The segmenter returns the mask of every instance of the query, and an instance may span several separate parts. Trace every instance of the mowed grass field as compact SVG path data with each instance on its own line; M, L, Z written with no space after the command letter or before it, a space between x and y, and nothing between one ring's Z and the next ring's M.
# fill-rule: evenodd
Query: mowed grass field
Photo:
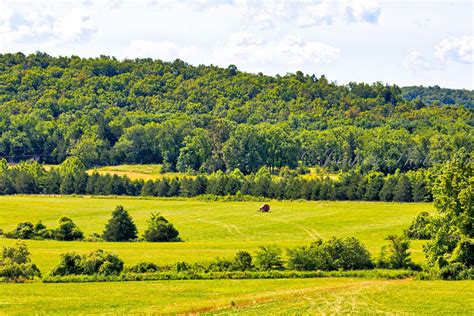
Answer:
M176 226L185 242L177 243L151 243L141 242L119 243L89 242L27 241L33 260L45 274L58 263L59 254L69 251L84 252L100 248L114 251L129 265L143 260L163 264L184 261L192 262L232 256L239 250L256 251L260 245L276 244L284 248L308 244L317 237L328 238L332 236L357 236L373 254L377 256L387 234L400 234L420 211L434 212L433 204L358 202L305 202L271 201L271 213L257 213L260 202L206 202L193 199L151 199L104 197L28 196L1 196L0 201L0 228L6 231L12 230L21 221L42 221L49 227L55 227L60 216L70 216L87 235L95 232L100 233L116 205L123 205L133 217L141 235L151 212L159 211ZM0 314L197 314L242 314L246 315L281 314L338 314L342 313L385 314L469 314L474 308L474 282L394 280L371 280L344 278L317 278L312 279L222 280L203 280L48 284L39 282L20 284L0 284ZM422 242L412 242L412 251L415 261L423 263ZM0 246L14 244L15 240L0 238Z
M141 179L145 180L155 180L163 178L171 178L176 177L180 178L185 176L190 177L195 177L181 173L175 172L163 173L161 172L162 166L161 164L150 164L146 165L127 165L109 166L99 167L95 169L91 169L87 171L90 175L94 170L102 175L106 174L122 176L126 176L133 180Z
M60 216L69 216L83 230L86 236L92 233L101 233L116 206L123 205L129 212L137 225L140 235L144 231L151 212L159 212L174 224L184 242L174 243L158 243L136 242L121 243L87 242L27 241L33 260L45 274L59 261L59 254L69 251L85 252L100 248L116 252L128 265L143 261L151 261L161 265L182 261L193 262L213 259L217 257L230 257L240 250L245 250L252 253L262 246L275 244L285 248L308 244L316 238L328 238L332 236L354 236L360 239L374 255L378 255L380 248L387 242L383 239L390 234L401 234L408 226L416 215L422 211L435 212L431 203L334 202L308 202L270 201L271 212L267 213L256 212L261 202L208 202L191 199L155 199L95 197L39 196L1 196L0 201L0 228L6 231L12 230L19 222L28 221L35 223L40 220L49 227L55 227ZM413 241L412 246L412 254L415 261L423 262L422 241ZM0 246L13 244L16 240L0 238Z
M340 278L322 278L318 279L238 280L206 280L135 282L86 283L50 284L38 283L16 284L0 284L0 314L135 314L213 314L282 315L330 314L347 314L351 313L378 314L469 315L474 308L474 286L472 281L429 281L397 280L371 280Z

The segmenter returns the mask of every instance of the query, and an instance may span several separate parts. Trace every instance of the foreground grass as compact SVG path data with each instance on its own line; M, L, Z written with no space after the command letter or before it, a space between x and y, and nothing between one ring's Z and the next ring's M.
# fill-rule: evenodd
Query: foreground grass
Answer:
M115 206L119 204L124 206L130 213L137 225L140 235L144 230L151 212L158 211L171 221L179 231L185 242L179 243L144 243L67 242L51 241L27 241L33 260L45 274L59 261L59 254L69 251L76 251L81 253L100 248L116 252L128 265L146 260L161 264L166 264L181 261L193 262L233 256L239 249L254 252L259 246L275 244L284 248L308 244L317 237L326 238L333 236L354 236L360 239L374 255L378 254L381 246L386 242L384 238L390 234L400 234L420 211L434 212L432 204L424 203L341 202L306 202L270 201L271 213L257 213L260 202L207 202L190 199L174 200L164 199L116 198L72 197L59 196L0 196L0 228L6 231L12 230L20 221L30 221L34 223L40 220L49 227L55 227L59 218L64 215L72 218L85 234L101 233ZM423 261L422 242L412 242L412 251L415 261L419 262ZM16 240L0 238L0 246L14 244Z
M377 313L462 314L469 314L474 308L474 282L465 281L453 282L441 281L383 280L365 280L345 278L323 278L319 279L238 280L205 280L132 282L53 284L36 283L18 284L0 284L0 314L117 314L132 313L136 314L207 313L221 313L238 312L244 314L286 314L329 313Z

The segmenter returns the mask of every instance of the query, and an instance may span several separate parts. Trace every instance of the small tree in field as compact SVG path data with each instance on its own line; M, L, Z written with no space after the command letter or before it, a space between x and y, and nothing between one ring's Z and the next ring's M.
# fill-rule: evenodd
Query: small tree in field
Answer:
M3 250L0 254L0 279L7 281L15 281L28 279L32 279L35 277L40 277L41 273L35 264L31 263L29 256L30 254L24 242L18 241L15 246L7 247L3 247Z
M121 206L117 206L114 212L112 213L112 217L106 225L103 237L104 241L129 241L133 240L137 238L137 229L131 217L125 209Z
M388 249L385 245L382 249L380 257L378 260L377 265L382 268L398 269L411 268L417 268L411 260L410 255L409 249L410 241L404 236L390 235L386 237L386 240L390 241L390 246L389 244Z
M83 233L70 218L66 217L61 217L59 221L59 226L54 232L54 238L58 240L70 241L75 240L82 240L83 238Z
M148 222L148 228L144 233L144 237L146 241L151 242L169 242L180 241L179 232L175 229L173 225L161 215L152 213L149 221Z
M282 250L277 246L270 246L264 247L262 246L256 254L256 267L261 270L265 271L272 270L284 270L284 263L282 257Z

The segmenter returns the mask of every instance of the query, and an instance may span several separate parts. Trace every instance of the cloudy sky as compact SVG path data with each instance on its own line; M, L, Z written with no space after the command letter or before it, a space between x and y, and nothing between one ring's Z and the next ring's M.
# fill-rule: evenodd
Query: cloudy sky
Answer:
M0 0L0 53L21 51L26 54L41 50L52 55L76 55L87 57L106 55L122 58L151 57L169 61L179 58L192 64L236 65L240 70L270 74L293 72L298 70L319 76L325 74L328 79L342 83L353 81L395 83L401 85L438 85L446 87L474 89L474 61L473 6L470 1L414 1L340 0L304 1L196 0L163 0L129 1L125 0L27 1Z

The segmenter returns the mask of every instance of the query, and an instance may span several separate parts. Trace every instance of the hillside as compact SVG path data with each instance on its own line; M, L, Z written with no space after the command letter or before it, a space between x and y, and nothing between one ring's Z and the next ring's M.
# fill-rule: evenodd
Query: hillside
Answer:
M149 59L119 60L107 57L88 59L76 57L53 57L40 53L27 56L18 53L0 55L0 156L11 162L32 159L51 164L60 163L68 156L78 156L87 167L124 164L163 164L165 171L208 171L240 169L245 174L255 172L264 165L274 170L286 166L293 168L303 165L308 167L321 166L334 170L347 169L358 166L365 170L377 170L387 173L429 167L448 158L462 146L471 152L474 147L473 110L462 106L440 106L431 101L439 95L426 88L421 101L415 98L420 92L410 94L396 86L359 83L340 85L330 81L323 75L310 75L299 72L276 77L242 72L232 65L226 68L200 65L192 66L180 60L169 62ZM453 98L454 102L465 100L465 93Z
M420 99L423 103L430 104L437 103L447 105L455 105L453 104L463 105L469 108L474 108L474 91L470 90L458 89L452 89L442 88L438 86L429 87L417 86L412 86L410 87L405 87L401 88L401 96L405 99L409 100Z

